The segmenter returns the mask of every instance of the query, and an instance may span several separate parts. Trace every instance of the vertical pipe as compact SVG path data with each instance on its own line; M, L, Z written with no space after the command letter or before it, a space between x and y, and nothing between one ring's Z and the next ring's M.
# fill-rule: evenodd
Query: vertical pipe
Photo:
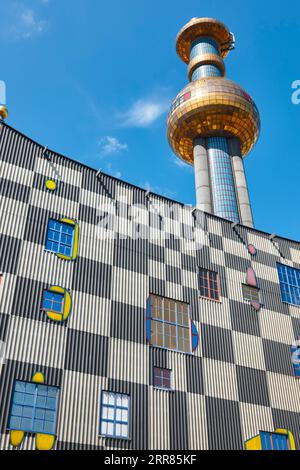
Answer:
M194 163L195 175L196 197L196 204L198 209L204 212L212 213L211 193L207 151L206 146L205 139L201 138L197 138L194 142Z
M241 224L250 227L254 227L252 211L250 201L244 167L243 159L241 153L240 143L238 139L234 138L235 139L230 139L230 150L232 158L232 163L235 181L241 219Z

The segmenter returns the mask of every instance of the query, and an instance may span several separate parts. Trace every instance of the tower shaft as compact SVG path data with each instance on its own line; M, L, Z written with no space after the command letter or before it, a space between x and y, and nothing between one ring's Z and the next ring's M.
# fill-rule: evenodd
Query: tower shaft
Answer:
M195 182L196 190L196 204L198 209L241 224L246 226L253 227L253 220L242 156L238 139L234 138L214 137L210 138L195 138L193 151L194 155Z

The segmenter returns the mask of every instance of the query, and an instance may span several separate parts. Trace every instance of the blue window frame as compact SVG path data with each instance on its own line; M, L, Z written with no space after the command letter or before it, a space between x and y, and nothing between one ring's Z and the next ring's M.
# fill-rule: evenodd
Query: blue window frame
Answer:
M127 439L129 438L129 409L130 399L129 395L103 391L101 397L101 414L100 431L101 435L109 437Z
M278 263L277 266L280 285L282 300L287 303L298 306L300 306L300 270L284 265Z
M56 387L48 386L47 385L21 381L16 381L14 387L12 403L10 413L9 429L14 430L20 430L33 433L55 434L57 413L59 388Z
M151 294L150 299L151 334L150 341L152 345L191 354L191 325L189 308L189 304L165 298Z
M44 290L43 294L42 305L42 309L46 311L55 312L53 313L63 314L64 308L64 303L65 295L62 293L52 291L48 290Z
M46 249L53 252L69 257L71 257L73 253L74 239L75 229L75 225L73 225L51 219L50 219L48 223L47 237L46 242Z
M291 347L292 365L293 363L294 373L296 378L300 379L300 346L298 345L292 345Z
M262 446L262 450L290 450L290 447L288 435L265 432L261 432L260 434Z

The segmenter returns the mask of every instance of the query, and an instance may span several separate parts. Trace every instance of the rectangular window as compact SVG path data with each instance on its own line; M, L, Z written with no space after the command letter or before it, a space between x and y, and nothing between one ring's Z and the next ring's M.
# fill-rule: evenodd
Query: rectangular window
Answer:
M220 299L220 293L219 284L218 273L204 269L200 268L199 275L200 295L203 297L214 300L219 301Z
M260 302L260 292L258 288L244 284L242 286L243 299L251 302Z
M300 270L284 265L277 263L278 274L280 283L281 294L283 302L286 302L293 305L300 306Z
M60 314L63 314L64 308L64 303L65 295L61 293L48 290L44 290L43 294L42 305L42 310L43 310Z
M48 223L47 237L46 242L46 249L53 252L69 257L73 256L73 250L75 229L75 225L73 225L51 219L50 219Z
M300 347L297 343L296 345L292 345L291 349L292 365L293 363L294 373L296 378L300 379Z
M153 383L154 387L170 390L172 389L171 376L172 373L171 370L162 368L154 367L153 370Z
M265 432L261 432L260 435L261 436L262 450L290 450L289 440L287 435Z
M100 431L101 435L109 437L118 438L129 439L129 406L130 398L128 395L109 392L103 391L101 399L101 416Z
M10 414L9 429L14 430L20 430L35 433L55 434L58 402L58 397L59 389L55 387L28 382L16 381L14 387L12 403Z
M156 346L187 353L191 353L191 326L189 310L189 304L184 303L150 294L151 316L151 344Z

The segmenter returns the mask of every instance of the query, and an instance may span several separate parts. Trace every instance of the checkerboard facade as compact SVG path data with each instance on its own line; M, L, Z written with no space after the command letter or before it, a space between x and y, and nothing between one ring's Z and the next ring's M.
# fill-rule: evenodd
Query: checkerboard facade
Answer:
M291 357L291 346L300 335L300 308L282 302L276 264L281 263L300 268L300 244L280 237L272 241L268 234L239 226L233 228L231 223L209 214L194 213L186 206L152 194L47 150L2 122L0 129L0 269L3 279L0 288L0 339L5 345L5 359L0 367L0 448L9 450L9 414L15 381L30 381L35 372L43 372L46 384L60 389L55 449L244 449L246 441L260 432L286 428L293 433L298 450L300 446L300 383L295 377ZM146 338L146 304L150 293L187 303L199 337L199 345L191 355L150 346ZM129 439L116 439L100 435L101 394L102 390L130 396ZM48 219L73 219L79 226L78 254L75 261L63 260L44 249ZM42 291L52 285L58 285L68 290L72 298L72 311L65 322L53 322L41 308ZM217 272L220 280L220 302L200 297L198 279L199 267ZM249 266L254 269L259 283L262 307L259 312L243 300L242 288ZM171 369L173 390L169 391L153 388L152 367ZM188 235L193 229L198 217L202 228L199 239L190 242ZM34 436L27 433L21 448L34 449ZM44 183L48 178L58 180L57 191L48 191ZM250 242L257 248L257 256L250 256L247 247ZM132 207L138 207L138 218L132 212ZM133 227L141 235L132 237Z

